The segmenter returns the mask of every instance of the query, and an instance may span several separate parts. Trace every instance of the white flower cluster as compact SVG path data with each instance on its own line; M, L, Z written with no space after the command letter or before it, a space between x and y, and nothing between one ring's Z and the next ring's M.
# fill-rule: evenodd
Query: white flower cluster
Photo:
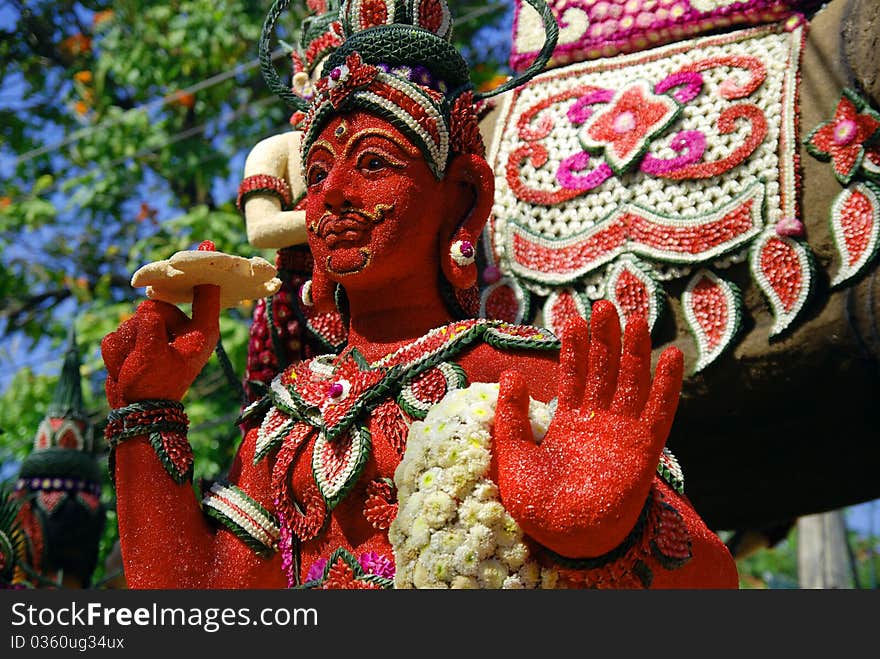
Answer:
M394 549L396 565L395 588L553 588L557 578L555 571L542 568L529 558L529 551L522 539L522 530L500 503L498 488L488 477L491 454L491 432L499 388L497 384L476 383L465 389L452 391L430 410L423 421L413 423L408 438L406 452L394 475L398 491L399 511L389 530L389 537ZM536 440L540 441L546 433L552 414L551 406L532 400L530 407L530 417Z

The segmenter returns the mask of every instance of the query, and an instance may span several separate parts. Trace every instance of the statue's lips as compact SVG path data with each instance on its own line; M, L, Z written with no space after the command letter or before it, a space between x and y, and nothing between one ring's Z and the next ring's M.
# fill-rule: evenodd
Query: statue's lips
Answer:
M318 234L330 249L361 246L368 243L370 223L355 213L348 213L338 218L326 218L321 223L318 229Z

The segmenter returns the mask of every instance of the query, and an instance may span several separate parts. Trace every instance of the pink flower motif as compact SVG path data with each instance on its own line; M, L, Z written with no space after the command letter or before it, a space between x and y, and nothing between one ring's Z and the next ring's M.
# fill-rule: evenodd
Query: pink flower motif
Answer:
M872 110L864 100L850 90L844 89L833 119L822 123L809 135L806 141L807 150L818 159L831 162L835 175L843 185L847 185L857 173L865 158L867 142L880 131L880 114Z
M799 238L804 236L805 228L802 222L798 219L794 217L785 217L775 224L775 230L777 235L786 237Z
M312 563L306 577L306 581L313 581L321 579L325 568L328 562L328 558L320 558Z
M395 573L395 565L391 559L372 551L361 554L358 561L365 573L391 579Z
M680 106L673 97L660 94L655 94L647 80L639 79L617 92L604 108L593 113L584 124L578 136L585 151L603 154L609 166L618 175L626 171L638 162L646 151L651 140L665 129L678 117Z
M354 413L354 408L360 409L364 402L361 397L384 378L386 371L382 369L371 370L355 357L352 350L338 359L334 370L333 381L326 385L324 401L321 406L321 413L328 436L337 434L336 425ZM340 385L335 389L334 384ZM339 394L334 396L335 391Z

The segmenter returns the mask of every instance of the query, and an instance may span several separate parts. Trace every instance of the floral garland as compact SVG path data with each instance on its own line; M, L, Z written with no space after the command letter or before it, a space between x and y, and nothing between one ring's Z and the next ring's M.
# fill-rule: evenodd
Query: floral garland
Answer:
M521 529L500 503L497 486L487 477L490 460L491 428L498 392L498 384L476 383L465 389L452 392L430 410L424 420L413 424L407 443L407 450L395 473L395 483L398 489L399 512L389 529L389 537L394 550L396 567L395 588L553 588L556 581L556 571L542 567L530 558ZM531 401L530 417L536 438L543 438L551 417L549 405Z

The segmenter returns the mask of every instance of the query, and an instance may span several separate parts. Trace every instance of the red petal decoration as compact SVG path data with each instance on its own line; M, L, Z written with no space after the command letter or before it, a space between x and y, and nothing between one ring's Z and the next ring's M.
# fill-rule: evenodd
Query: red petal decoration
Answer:
M554 291L548 296L543 308L543 325L559 337L566 323L572 318L578 316L588 320L590 316L590 306L585 297L572 288L568 288Z
M606 298L614 304L623 324L630 315L638 314L646 318L650 329L652 329L662 308L663 290L649 266L635 259L625 257L616 262L610 270L606 283Z
M716 359L730 345L740 326L741 314L741 301L739 292L733 284L717 277L710 271L702 269L691 278L682 297L682 304L686 319L697 341L698 359L693 371L698 372Z
M60 437L58 440L58 446L62 448L75 450L80 448L78 438L76 434L73 430L68 428Z
M690 534L680 514L670 505L661 501L654 504L660 506L657 532L651 543L651 547L655 557L666 569L676 569L689 561L692 556L692 544Z
M355 427L333 441L328 441L324 433L320 433L313 447L312 468L315 481L328 506L331 510L341 501L358 479L369 456L371 448L370 436L367 430Z
M520 324L528 314L529 306L529 294L519 284L516 280L510 277L504 277L497 282L487 287L481 294L480 309L480 317L501 320L514 324Z
M95 495L86 492L82 492L77 495L81 502L85 505L93 512L97 510L100 504L99 498Z
M872 260L880 244L880 201L877 189L870 184L856 183L840 192L832 205L830 221L835 242L841 261L840 267L830 285L837 286L849 281L861 273Z
M770 337L779 335L789 327L804 307L812 287L812 254L804 244L790 238L778 236L775 231L771 230L761 236L752 248L751 257L751 269L755 279L770 303L775 317L775 322L770 331Z
M47 417L43 419L39 426L34 442L34 450L41 450L50 448L56 433L56 425L54 425L60 421L51 419Z
M411 12L415 20L415 24L436 34L444 38L450 32L451 24L451 16L450 11L446 3L440 0L416 0L411 8Z
M62 500L62 499L68 495L63 491L53 491L49 492L38 492L38 500L41 508L51 515L55 510Z
M307 324L309 328L318 338L335 351L338 351L347 342L347 328L340 313L333 311L312 315L307 317Z
M194 459L192 449L185 433L169 432L161 432L159 435L161 439L161 444L166 456L176 471L175 479L179 481L191 472Z
M259 427L255 449L254 459L255 463L266 454L273 444L280 438L281 434L286 432L293 422L289 415L274 406L269 411Z
M880 147L873 147L875 148L866 149L865 156L862 162L862 167L868 177L875 179L880 179Z
M348 3L350 15L353 19L352 23L357 26L359 31L372 27L392 23L394 18L394 3L386 0L361 0Z
M375 408L372 415L372 419L381 435L388 441L401 459L404 455L409 427L395 401L387 400Z

